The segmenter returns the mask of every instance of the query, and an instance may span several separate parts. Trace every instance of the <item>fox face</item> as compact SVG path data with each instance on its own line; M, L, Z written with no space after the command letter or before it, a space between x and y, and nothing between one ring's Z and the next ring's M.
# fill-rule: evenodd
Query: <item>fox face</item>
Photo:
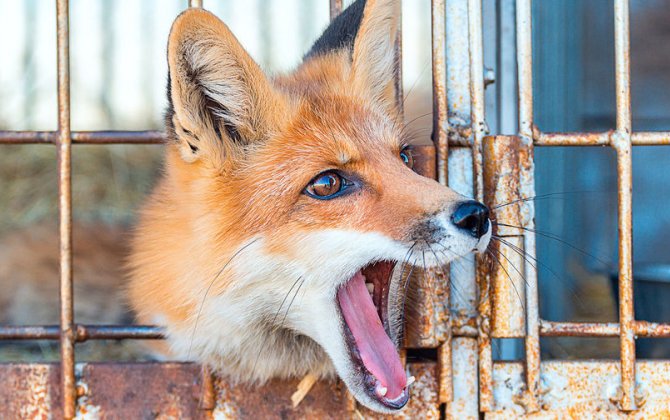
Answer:
M168 45L169 79L165 174L141 212L130 259L130 300L141 321L166 325L170 355L204 362L234 381L254 382L312 374L320 377L339 376L360 403L379 412L395 412L408 402L410 385L396 349L402 326L406 280L400 270L411 265L436 266L487 247L491 230L486 207L412 171L411 146L407 144L395 101L394 52L400 2L392 0L355 1L330 26L294 72L269 79L220 20L204 10L192 9L181 14L173 24Z

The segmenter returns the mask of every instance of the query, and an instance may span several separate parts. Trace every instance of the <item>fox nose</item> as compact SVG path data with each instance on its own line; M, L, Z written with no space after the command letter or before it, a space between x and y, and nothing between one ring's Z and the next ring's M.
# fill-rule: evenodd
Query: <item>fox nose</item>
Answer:
M472 200L460 203L452 215L452 222L459 228L467 232L476 238L480 238L488 232L489 228L489 209L484 205L477 201Z

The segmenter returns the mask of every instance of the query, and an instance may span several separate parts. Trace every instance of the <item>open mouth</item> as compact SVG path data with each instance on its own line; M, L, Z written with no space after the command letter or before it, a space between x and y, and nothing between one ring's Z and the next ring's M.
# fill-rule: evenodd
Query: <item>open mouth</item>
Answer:
M389 322L389 294L392 273L396 262L382 261L367 265L360 270L338 290L337 299L345 326L345 335L353 363L363 379L365 390L369 397L390 409L401 409L409 400L409 387L413 378L408 380L394 342L390 336L391 326Z

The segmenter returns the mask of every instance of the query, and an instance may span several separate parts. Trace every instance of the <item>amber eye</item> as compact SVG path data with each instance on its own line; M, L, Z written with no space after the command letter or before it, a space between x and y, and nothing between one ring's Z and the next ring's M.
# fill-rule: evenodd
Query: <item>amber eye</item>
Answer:
M400 153L400 157L405 165L410 168L413 168L414 164L414 160L411 151L409 148L410 147L406 147L402 149Z
M338 173L334 171L327 171L320 174L312 180L305 190L308 195L318 199L330 199L338 196L352 184L349 182Z

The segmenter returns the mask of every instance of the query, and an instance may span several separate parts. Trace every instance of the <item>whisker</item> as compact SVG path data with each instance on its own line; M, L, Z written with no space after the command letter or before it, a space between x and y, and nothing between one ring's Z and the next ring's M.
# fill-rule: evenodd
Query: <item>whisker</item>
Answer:
M261 238L255 238L235 252L232 257L228 260L214 278L209 284L205 291L204 295L198 310L195 321L187 354L187 358L190 358L190 355L194 338L197 328L200 316L206 299L209 293L211 288L216 281L233 260L239 255L246 249L259 240Z
M593 193L604 193L607 191L596 191L580 190L575 191L555 192L523 198L518 199L505 203L496 206L491 208L493 210L521 202L533 201L541 199L556 198L560 195L578 194Z
M519 302L523 310L525 311L525 305L523 300L514 282L508 272L504 267L501 262L499 258L497 258L492 249L487 249L487 253L493 257L496 261L501 269L504 271L508 278L519 300ZM525 279L512 263L507 258L504 254L498 253L499 256L503 256L522 278L527 287Z
M465 303L467 302L464 296L460 291L456 285L449 276L449 286L454 292L460 300L461 302ZM459 259L455 259L451 263L441 264L444 266L454 267L458 267L455 263L462 261ZM444 257L446 261L450 258L446 255L443 251L438 249L438 250ZM459 267L462 270L462 267ZM465 273L464 271L460 272Z
M273 331L276 331L280 328L276 326L276 321L279 315L284 304L290 295L294 288L303 278L301 275L292 284L288 291L284 297L277 311L274 316L272 321ZM259 348L256 360L252 369L252 372L255 371L258 362L262 354L263 349L265 349L267 342L270 338L270 334L268 334L264 337L263 344ZM282 323L283 326L283 320Z
M496 221L491 222L501 226L515 228L534 233L547 238L552 239L561 243L585 255L590 257L606 266L610 266L610 263L606 262L600 258L596 256L591 254L584 250L560 238L552 233L544 232L529 228L501 223Z
M523 249L500 237L496 236L492 236L492 238L505 245L521 256L527 263L537 271L539 266L549 271L556 280L564 284L568 289L582 309L586 307L585 303L577 292L575 288L570 285L570 283L559 277L557 273L550 267ZM537 265L533 264L534 261Z

